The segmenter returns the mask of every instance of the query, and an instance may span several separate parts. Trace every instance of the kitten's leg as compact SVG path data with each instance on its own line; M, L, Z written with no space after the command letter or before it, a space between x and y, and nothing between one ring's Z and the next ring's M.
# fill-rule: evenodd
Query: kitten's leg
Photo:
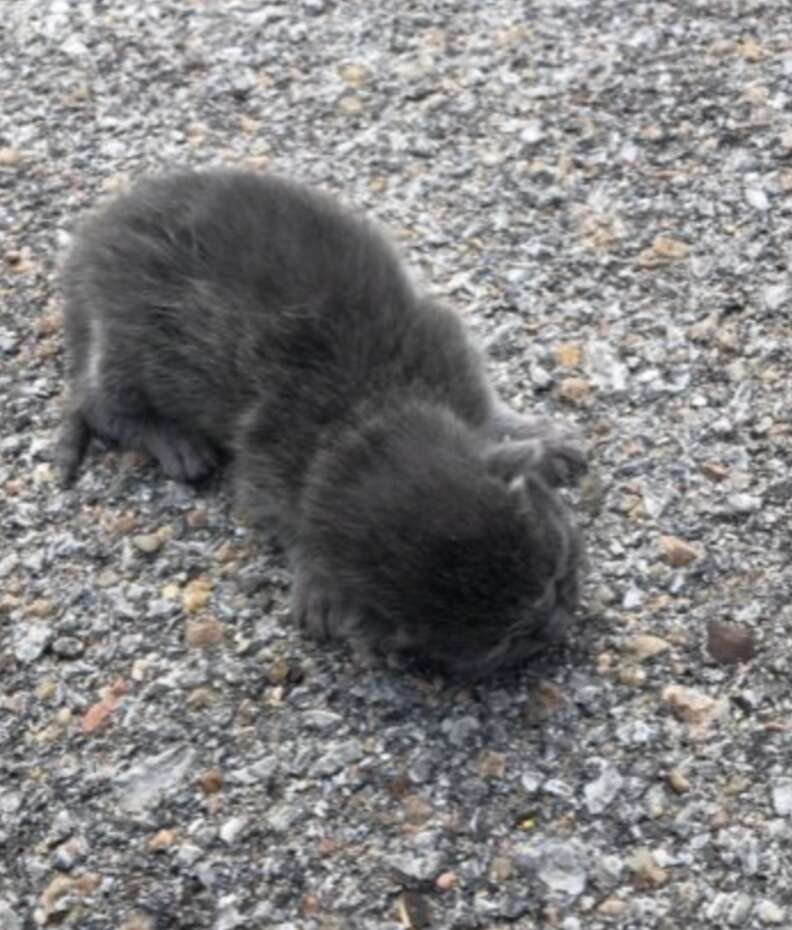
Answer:
M60 471L61 483L63 487L68 487L74 482L77 472L86 452L91 436L91 430L80 410L72 410L64 418L54 451L54 460Z
M512 474L518 472L521 466L527 468L537 468L549 483L555 486L576 483L587 470L586 456L579 431L573 427L542 417L531 417L517 413L499 401L490 420L490 428L498 444L493 455L494 461Z
M144 425L140 434L140 443L159 463L166 475L179 481L190 482L200 480L212 472L218 464L217 450L202 436L194 435L188 436L177 428L163 422L155 422Z
M127 347L119 335L109 338L107 324L98 316L89 317L74 305L66 309L71 324L71 352L72 410L63 427L57 453L64 484L73 480L92 432L118 443L121 447L146 451L156 459L169 477L182 481L195 481L207 475L217 464L217 451L203 435L189 434L178 425L160 417L141 386L141 373L137 364L131 362Z
M361 637L360 616L358 611L352 603L332 586L328 584L309 570L297 564L292 591L292 616L303 630L316 638L346 640L354 645Z
M75 409L66 419L56 448L56 458L61 470L62 480L66 485L73 481L92 432L117 443L123 448L145 451L155 458L168 477L185 482L196 481L208 475L218 465L218 452L206 438L200 435L188 435L177 426L150 416L136 415L106 397L99 402Z

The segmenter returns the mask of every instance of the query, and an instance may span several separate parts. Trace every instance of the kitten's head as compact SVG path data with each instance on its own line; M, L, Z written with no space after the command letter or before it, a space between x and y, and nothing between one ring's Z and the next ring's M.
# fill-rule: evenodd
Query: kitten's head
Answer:
M577 603L579 544L577 532L559 496L530 465L505 475L501 455L453 417L435 410L415 410L384 418L320 457L305 496L302 539L303 561L343 610L325 617L327 633L359 638L377 652L407 651L438 663L452 672L475 676L517 660L562 637Z

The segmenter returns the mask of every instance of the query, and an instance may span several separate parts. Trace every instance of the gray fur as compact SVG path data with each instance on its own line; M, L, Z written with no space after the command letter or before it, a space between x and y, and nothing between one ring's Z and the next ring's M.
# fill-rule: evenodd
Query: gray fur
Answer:
M92 434L151 453L171 478L193 481L211 472L223 454L231 454L240 502L255 520L275 530L287 546L295 570L294 613L304 627L317 634L345 638L373 653L414 652L455 671L476 675L559 639L576 607L580 542L575 527L555 488L578 477L586 464L573 433L546 420L521 417L496 398L459 318L415 291L391 247L373 227L322 196L282 180L240 171L186 172L148 180L85 219L65 264L62 281L71 401L56 451L65 484L74 480Z

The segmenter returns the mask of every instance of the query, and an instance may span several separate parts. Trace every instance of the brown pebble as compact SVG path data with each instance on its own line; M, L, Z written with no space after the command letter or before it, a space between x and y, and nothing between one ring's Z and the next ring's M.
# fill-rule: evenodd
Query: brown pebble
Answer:
M729 705L725 698L715 699L703 693L681 685L669 685L664 690L662 694L663 699L669 706L677 718L689 725L692 736L702 736L707 731L712 723L726 715Z
M17 164L21 159L21 152L17 149L9 147L2 147L0 150L0 167L9 167Z
M393 799L398 801L403 799L409 793L411 786L410 780L406 772L401 772L393 777L390 781L386 783L385 788L388 793Z
M291 667L286 658L279 656L272 660L265 672L266 680L272 685L281 685L287 681L291 672Z
M688 780L680 770L676 769L671 769L667 775L667 780L669 785L675 793L682 795L690 790L690 784Z
M414 891L404 891L397 902L397 911L398 917L405 930L421 930L431 925L431 910L428 901L424 895Z
M47 598L38 598L31 602L26 607L26 613L33 616L41 618L51 615L55 609L55 605L53 601Z
M718 463L712 462L708 462L701 465L701 470L704 475L711 480L719 483L725 481L729 474L728 468Z
M321 838L318 844L318 853L322 858L331 856L338 852L340 847L338 842L334 838L327 836Z
M173 846L176 841L176 834L174 830L166 829L161 829L147 840L147 846L150 852L161 852L168 849Z
M154 533L143 534L139 534L133 537L132 541L134 546L141 552L145 554L154 554L159 550L170 535L170 531L166 528L162 528Z
M217 768L213 768L201 774L198 779L199 785L204 794L209 795L216 794L221 790L223 783L222 773Z
M597 915L607 918L618 918L623 916L629 905L627 901L613 896L611 896L602 901L597 908Z
M561 688L548 680L540 680L531 690L529 697L529 703L526 709L525 714L528 720L534 722L540 722L555 714L567 705L567 698Z
M627 649L641 661L654 657L666 651L670 645L667 641L659 637L649 634L642 634L631 637L627 644Z
M643 669L632 666L628 666L620 669L617 676L619 683L629 687L641 687L646 683L647 675Z
M154 923L152 917L142 912L134 912L119 925L118 930L154 930Z
M763 58L765 53L760 45L751 37L748 37L736 43L735 49L740 56L749 63L754 63L758 62Z
M660 538L660 546L663 554L666 560L671 566L676 568L685 566L689 564L697 558L699 554L697 549L689 543L678 537L663 534Z
M56 696L58 689L58 684L55 678L45 678L38 683L35 689L35 693L37 698L42 701L47 701Z
M138 520L136 515L129 510L119 515L111 517L104 521L108 531L116 535L127 535L137 528Z
M407 821L414 825L421 825L427 822L432 816L434 812L432 806L422 797L416 794L409 794L403 800L403 804Z
M667 872L656 864L653 854L648 848L640 848L625 861L633 876L633 881L636 887L645 889L661 887L667 880Z
M202 508L199 508L188 512L185 516L185 520L188 526L192 529L198 529L205 528L208 524L208 515L206 510Z
M353 88L358 88L364 83L368 76L368 72L365 66L355 63L343 64L339 69L339 74L343 81L349 86Z
M90 734L95 732L107 723L116 705L115 701L108 701L103 699L90 707L83 716L82 721L82 729L85 734Z
M448 891L457 884L458 878L455 872L451 871L447 871L438 876L435 881L435 886L441 891Z
M560 366L568 368L575 368L580 364L583 353L581 347L575 344L564 343L554 347L553 351L553 355L556 361Z
M491 751L486 751L481 754L478 765L479 773L482 778L502 778L506 767L506 756L502 753Z
M214 557L217 562L221 564L227 564L235 559L237 555L237 552L233 545L226 541L217 548L214 553Z
M190 581L185 587L182 592L182 603L185 610L189 613L195 613L202 609L206 604L211 596L212 586L210 580L204 576L199 576Z
M735 664L749 661L755 655L755 640L752 632L738 625L724 621L712 620L708 623L707 632L707 649L711 657L721 664Z
M187 645L194 648L206 649L216 646L223 641L225 629L223 624L215 618L211 617L199 620L187 621L185 625L185 640Z
M490 863L489 874L492 881L499 884L508 881L511 877L514 871L513 861L508 857L504 856L495 856Z
M75 881L73 877L65 875L56 875L49 883L42 893L39 900L40 905L43 910L46 920L48 920L50 915L61 898L70 893L74 889Z
M200 710L205 709L213 705L216 700L216 695L210 688L200 687L192 690L188 695L186 701L187 706L193 710Z
M564 379L559 383L558 392L561 399L573 404L577 404L581 403L587 399L591 392L591 386L587 381L581 378L570 377Z
M62 321L62 317L60 313L56 311L50 311L37 317L34 324L37 335L44 337L52 335L61 330Z
M363 111L363 103L359 97L352 95L348 95L341 98L338 105L343 112L350 115L356 115Z
M21 599L13 594L4 594L0 599L0 613L9 613L19 607L21 603Z
M649 247L643 250L638 257L638 263L641 267L649 269L657 267L686 258L689 252L689 247L685 243L668 236L658 235Z

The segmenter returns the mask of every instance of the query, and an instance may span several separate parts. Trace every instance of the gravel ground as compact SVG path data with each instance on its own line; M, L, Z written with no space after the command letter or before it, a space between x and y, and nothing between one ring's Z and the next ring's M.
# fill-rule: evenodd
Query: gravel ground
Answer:
M0 27L0 539L0 928L72 927L84 930L496 928L696 928L792 926L792 661L792 572L790 564L792 157L792 12L786 0L691 0L681 3L622 0L407 0L403 1L9 0ZM96 448L75 490L58 490L48 451L59 416L63 361L54 283L57 257L80 210L147 170L222 162L254 163L335 191L389 225L420 277L466 316L488 346L499 386L516 405L571 418L588 436L593 470L577 498L590 559L580 630L563 654L464 690L405 671L362 671L344 651L307 642L288 623L288 572L279 554L236 520L223 478L200 490L175 485L139 457Z

